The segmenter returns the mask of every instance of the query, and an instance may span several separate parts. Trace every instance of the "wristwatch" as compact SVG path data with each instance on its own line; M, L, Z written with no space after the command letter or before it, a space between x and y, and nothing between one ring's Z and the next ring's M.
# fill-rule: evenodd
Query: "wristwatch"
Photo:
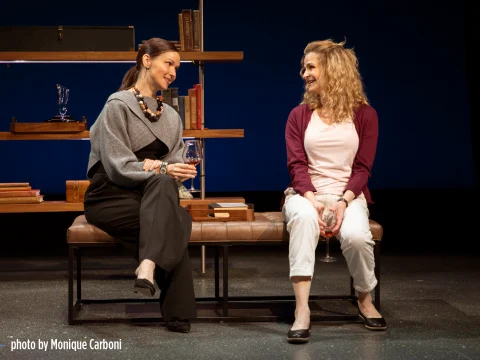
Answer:
M349 204L348 202L345 198L341 197L337 200L337 202L342 201L346 204L347 208Z
M167 174L167 168L168 162L164 162L162 161L160 168L160 174Z

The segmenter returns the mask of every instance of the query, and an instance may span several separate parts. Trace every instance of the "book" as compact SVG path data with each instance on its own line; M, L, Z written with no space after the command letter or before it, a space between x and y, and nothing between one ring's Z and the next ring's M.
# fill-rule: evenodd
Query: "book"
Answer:
M203 109L202 94L202 85L200 84L195 84L194 87L196 94L196 107L197 117L196 121L197 125L197 129L204 129L203 114L202 107Z
M36 196L40 195L40 190L36 189L31 189L33 190L18 190L4 191L0 191L0 198L11 197L23 197Z
M222 218L229 218L230 216L230 214L229 213L225 213L215 212L217 213L213 213L208 215L209 217Z
M163 90L161 92L162 97L162 101L164 104L168 104L168 105L173 107L172 100L172 92L171 88Z
M66 202L70 202L79 203L83 202L84 200L85 193L88 188L90 184L90 180L66 180Z
M43 202L43 195L36 195L38 196L18 197L1 197L0 200L0 204L7 204L5 203L14 204L37 203Z
M176 87L172 87L171 89L170 87L171 95L171 105L178 113L179 111L179 89Z
M179 35L180 39L180 51L185 51L185 41L184 30L183 17L182 13L179 13L178 16Z
M12 187L0 187L0 192L18 191L31 190L32 190L31 186L14 186Z
M190 129L194 130L198 129L197 126L197 103L196 90L195 88L191 88L189 89L188 90L188 94L190 101Z
M246 210L248 209L248 205L244 203L226 203L221 202L223 203L211 203L209 204L209 208L213 209L230 210Z
M15 183L11 182L13 183L0 183L0 188L13 187L26 187L30 185L28 182L19 183Z
M185 96L184 97L184 123L185 121L184 129L187 130L191 129L191 118L190 103L190 99L188 95L187 95Z
M178 98L179 114L182 122L182 126L184 130L185 128L185 96L179 96Z
M192 9L182 9L181 13L182 15L183 28L184 38L184 45L185 51L193 51L193 23L192 25L193 19L193 13Z
M201 28L201 24L200 11L196 9L192 11L193 18L192 16L193 39L193 50L196 51L200 51Z

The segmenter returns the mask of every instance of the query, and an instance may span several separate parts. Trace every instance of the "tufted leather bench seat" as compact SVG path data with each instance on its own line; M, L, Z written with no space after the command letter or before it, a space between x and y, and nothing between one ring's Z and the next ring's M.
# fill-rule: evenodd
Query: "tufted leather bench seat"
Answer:
M255 221L205 222L193 222L192 231L190 242L207 245L210 244L237 244L275 243L288 242L289 237L281 212L266 212L262 213L255 213ZM115 243L115 239L98 228L92 225L87 222L84 215L77 217L67 231L67 244L72 245L104 244ZM374 241L380 241L383 234L383 230L382 226L370 219L370 227Z
M288 244L289 235L281 212L264 212L255 214L255 221L193 222L190 245L208 245L216 247L215 258L215 298L222 301L224 318L228 317L228 246L237 245L276 244ZM82 304L95 302L93 300L81 300L81 254L80 250L83 248L103 246L114 246L117 240L98 228L88 223L83 215L79 215L67 231L67 242L70 248L69 263L69 324L84 322L84 321L74 319ZM376 245L374 250L376 263L375 271L378 282L375 292L375 305L380 311L380 254L379 245L383 235L383 229L381 225L370 219L370 228ZM221 246L223 253L223 297L219 297L218 250ZM76 258L77 265L77 301L73 306L73 265ZM356 299L351 278L349 300Z

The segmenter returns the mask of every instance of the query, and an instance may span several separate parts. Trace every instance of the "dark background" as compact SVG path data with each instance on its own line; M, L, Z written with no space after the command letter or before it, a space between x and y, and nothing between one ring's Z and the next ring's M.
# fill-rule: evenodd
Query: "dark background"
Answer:
M300 101L303 91L299 70L299 62L307 42L320 39L347 40L346 45L355 49L369 100L378 113L380 132L377 154L370 185L375 203L371 208L371 217L384 226L383 252L446 251L450 252L471 251L456 244L453 237L459 235L470 237L476 211L466 211L466 207L474 204L478 179L478 161L474 156L474 139L478 139L473 103L474 67L471 11L461 2L388 2L384 1L309 3L296 7L279 5L277 1L256 1L228 2L205 0L204 11L205 51L244 51L244 62L205 65L205 125L209 128L244 128L244 139L208 139L206 145L206 195L243 196L260 211L278 211L283 189L288 185L284 136L285 123L290 111ZM85 115L89 126L94 122L108 95L117 90L124 74L132 64L0 64L0 131L8 131L12 115L22 122L42 121L56 114L56 83L70 87L69 113L77 118ZM30 5L21 11L13 1L2 5L0 25L134 25L136 42L156 36L172 40L178 40L177 14L184 8L199 8L196 1L139 4L114 2L52 2L48 9L41 3ZM64 198L66 179L84 179L90 147L88 141L1 141L0 146L1 182L29 181L34 188L39 188L47 200ZM4 254L24 247L16 239L30 239L28 248L47 252L64 251L65 231L77 213L38 214L0 214L1 238ZM182 96L198 79L198 72L194 65L182 64L175 84Z

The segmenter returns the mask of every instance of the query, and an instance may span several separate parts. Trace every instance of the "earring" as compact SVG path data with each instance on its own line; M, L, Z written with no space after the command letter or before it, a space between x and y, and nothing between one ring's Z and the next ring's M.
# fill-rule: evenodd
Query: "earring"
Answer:
M150 67L146 67L147 72L149 69L150 71Z

